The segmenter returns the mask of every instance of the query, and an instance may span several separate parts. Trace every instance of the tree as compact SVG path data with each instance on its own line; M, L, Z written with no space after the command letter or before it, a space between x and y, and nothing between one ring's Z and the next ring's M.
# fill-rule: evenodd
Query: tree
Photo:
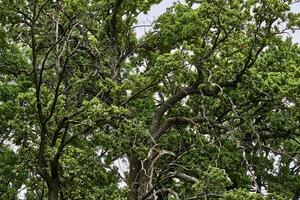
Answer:
M72 0L56 1L45 0L21 1L2 1L0 7L1 43L0 61L1 65L1 123L1 149L8 151L3 142L17 145L18 149L13 155L19 158L25 173L22 178L14 176L8 183L16 191L24 184L27 190L26 198L33 199L47 199L126 199L134 200L159 199L240 199L241 195L248 199L262 199L262 194L252 195L248 191L261 193L265 190L269 192L269 198L298 198L300 194L298 156L299 140L299 70L300 48L289 39L282 36L285 32L299 28L299 15L289 12L292 0L219 0L215 1L187 0L185 4L177 3L155 21L154 29L141 38L137 38L134 30L138 15L149 10L152 5L157 4L161 0L135 1L114 0L104 1L76 1ZM124 178L112 164L123 157L129 161L128 173ZM121 179L126 182L127 188L117 187ZM2 162L14 167L14 163L5 158ZM283 179L288 180L284 187L279 186Z

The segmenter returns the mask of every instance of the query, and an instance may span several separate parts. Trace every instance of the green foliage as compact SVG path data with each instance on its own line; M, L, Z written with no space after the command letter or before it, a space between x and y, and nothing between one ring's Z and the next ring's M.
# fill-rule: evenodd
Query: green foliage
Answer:
M199 180L195 185L194 183L193 188L196 192L203 193L214 193L221 194L226 191L226 187L230 186L231 184L230 178L228 176L224 170L214 167L208 167L207 171L204 171L203 174L199 175L201 176L201 180Z
M21 161L19 157L16 153L5 147L2 147L0 153L0 198L3 199L16 199L18 194L18 190L19 190L26 179L27 175L27 173L23 167L21 163Z
M129 200L176 199L220 199L229 200L298 199L300 195L299 157L300 79L300 48L288 37L283 36L283 32L299 30L300 14L290 13L291 0L186 0L185 4L177 2L156 20L152 30L140 38L136 37L135 28L140 13L147 13L153 5L158 4L162 0L96 0L32 1L0 0L0 194L0 199L16 199L20 188L26 188L25 199L102 199ZM129 166L115 166L120 159L125 159ZM121 182L126 183L125 187L120 187ZM269 194L263 195L263 189Z

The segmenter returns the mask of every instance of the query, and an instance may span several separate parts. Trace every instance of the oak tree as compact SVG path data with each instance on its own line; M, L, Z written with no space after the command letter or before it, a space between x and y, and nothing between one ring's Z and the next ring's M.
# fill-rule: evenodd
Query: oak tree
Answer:
M298 1L283 0L188 0L184 3L176 3L155 21L152 30L138 38L136 34L138 16L149 11L152 5L160 3L160 0L97 0L82 1L76 0L0 0L0 131L1 142L0 199L14 199L24 188L26 199L127 199L131 200L180 199L294 199L300 198L299 169L299 133L300 49L287 34L300 28L299 14L291 13L290 6ZM122 160L130 166L123 166L125 174L114 164Z

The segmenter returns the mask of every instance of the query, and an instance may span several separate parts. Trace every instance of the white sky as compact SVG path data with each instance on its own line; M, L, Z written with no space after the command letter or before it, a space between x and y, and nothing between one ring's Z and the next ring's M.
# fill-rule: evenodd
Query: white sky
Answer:
M146 25L150 25L155 19L166 11L166 7L167 8L171 6L176 2L185 2L182 0L163 0L160 4L152 6L152 7L148 14L147 15L143 14L142 13L139 17L139 25L146 24ZM300 31L296 31L295 33L291 33L292 38L293 36L293 41L299 44L300 44ZM140 37L141 36L145 33L145 31L149 30L151 28L147 27L149 28L136 28L137 35ZM300 14L300 2L298 3L293 4L292 9L291 11L296 13L299 12Z

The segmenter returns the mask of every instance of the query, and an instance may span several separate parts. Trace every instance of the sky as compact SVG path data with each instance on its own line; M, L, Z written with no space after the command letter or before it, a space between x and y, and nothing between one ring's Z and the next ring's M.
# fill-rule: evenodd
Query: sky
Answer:
M159 4L155 5L151 7L151 9L146 16L145 14L140 14L139 19L139 25L146 24L144 25L149 25L162 14L167 10L165 9L171 6L176 2L185 2L182 0L164 0ZM300 31L296 31L295 33L290 33L290 34L292 37L294 42L300 44ZM148 27L139 27L141 28L136 28L137 35L140 37L141 36L147 31L151 29ZM296 13L300 13L300 2L292 5L291 11Z

